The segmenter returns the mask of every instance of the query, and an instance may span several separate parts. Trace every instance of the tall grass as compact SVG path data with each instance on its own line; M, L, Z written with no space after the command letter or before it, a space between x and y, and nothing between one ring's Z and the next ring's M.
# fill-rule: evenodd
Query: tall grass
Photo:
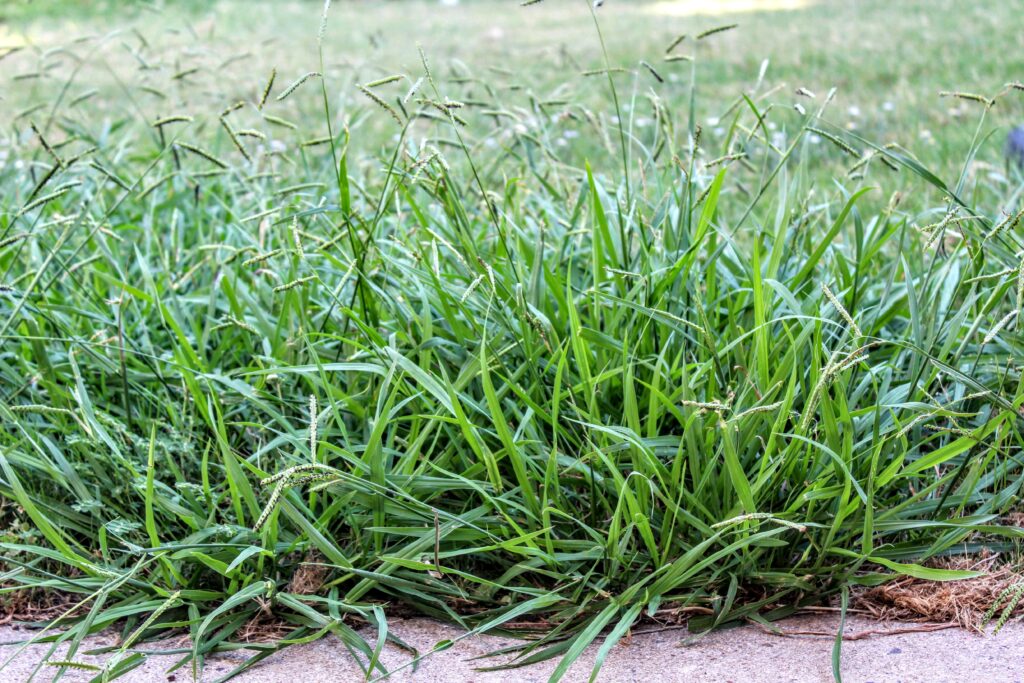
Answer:
M724 114L728 135L712 140L698 126L701 50L715 31L674 49L694 59L624 68L594 57L614 112L541 101L477 66L429 64L396 79L332 72L326 60L279 92L273 74L253 74L245 107L211 98L176 65L119 84L121 99L146 103L100 114L66 104L84 88L71 77L44 108L14 121L0 180L5 190L0 224L0 400L4 594L38 588L70 594L69 610L33 640L70 645L55 670L71 668L86 636L112 626L125 635L98 678L114 678L143 662L141 643L187 633L176 667L199 668L215 652L248 648L253 655L225 680L286 646L328 635L340 637L372 678L388 674L380 660L389 606L400 604L480 633L533 622L536 636L514 649L516 666L558 657L557 681L590 643L602 642L594 675L608 652L638 619L686 614L694 634L742 620L774 620L848 590L905 575L950 581L972 575L928 567L936 556L1013 547L1022 531L999 521L1017 503L1021 484L1021 242L1016 181L981 191L969 163L985 148L987 104L978 104L978 134L960 179L947 185L902 147L873 144L832 125L824 98L802 99L805 112L765 107L761 80ZM282 641L246 644L240 635L271 617L293 628ZM682 98L655 76L670 68L689 75ZM386 128L398 135L376 155L358 144ZM837 171L832 185L816 185L811 170L822 163ZM378 630L368 641L355 629L364 622Z

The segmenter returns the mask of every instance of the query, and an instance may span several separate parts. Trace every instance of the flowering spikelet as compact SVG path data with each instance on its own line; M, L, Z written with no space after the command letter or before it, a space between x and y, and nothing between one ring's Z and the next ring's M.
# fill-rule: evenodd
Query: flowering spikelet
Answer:
M274 207L240 219L240 223L245 223L254 221L259 220L263 218L273 214L279 211L281 207Z
M944 432L956 435L957 436L970 439L976 441L979 439L970 431L965 429L954 427L950 427L939 425L933 425L929 424L924 426L929 430L937 432Z
M196 74L200 69L197 67L193 67L182 70L176 73L172 76L172 80L181 80L185 79L189 76Z
M811 126L807 126L805 130L814 133L827 140L844 152L856 158L859 157L858 153L848 144L837 136L818 128Z
M466 261L452 243L445 239L445 238L428 227L426 231L442 244L463 264L468 266Z
M274 196L283 196L309 189L321 189L325 187L323 183L313 182L308 183L302 183L289 186L274 191ZM297 220L297 216L295 216L293 220Z
M407 92L402 101L403 104L407 104L410 100L416 93L422 85L424 80L421 76L410 88Z
M318 45L322 45L326 30L328 13L331 5L331 0L324 0L321 19L318 32Z
M899 439L905 436L916 426L922 422L934 416L935 412L929 412L917 416L907 423L900 431L895 434L894 438Z
M227 118L223 114L219 120L226 133L233 144L246 160L250 162L253 160L246 149L242 144L233 128L228 122Z
M139 88L141 90L160 99L167 99L167 95L162 91L158 89L148 85L140 85Z
M357 88L369 99L389 113L390 116L396 120L401 126L403 123L402 119L394 108L384 100L367 88L367 87L361 85Z
M687 38L686 34L680 35L671 42L665 50L665 54L669 54L677 47Z
M221 168L228 169L228 164L217 157L210 152L202 148L192 144L184 142L176 142L175 146L185 150L208 161Z
M226 316L226 321L233 326L255 335L259 334L255 328L249 324L241 320L231 316Z
M947 213L941 221L925 226L919 228L920 231L928 237L925 247L930 248L944 233L946 229L956 218L959 211L958 207L953 207Z
M443 102L427 98L420 98L418 103L430 105L450 120L454 121L460 125L464 126L468 125L464 119L453 112L457 109L462 108L466 105L460 102L447 100ZM375 99L380 105L385 106L383 103Z
M159 187L176 176L177 172L171 172L159 178L150 185L142 190L139 195L139 199L143 199Z
M1019 268L1006 268L983 275L977 275L969 279L964 281L965 286L974 283L979 283L988 280L994 280L998 278L1006 278L1006 276L1013 272L1017 272Z
M46 103L38 103L27 108L17 113L12 119L12 121L16 121L20 119L28 116L46 107Z
M70 157L66 158L63 162L65 168L69 167L88 156L95 154L98 150L98 148L94 146L86 149Z
M995 105L995 100L982 95L967 92L953 91L943 91L939 93L940 97L950 97L984 104L988 109Z
M132 633L121 645L121 650L126 650L132 646L163 614L177 603L180 596L180 591L175 591L138 627Z
M1011 322L1019 313L1019 309L1016 309L1005 315L986 335L983 340L983 344L987 344L993 341L998 336L999 332Z
M198 179L212 177L216 177L225 175L229 172L225 169L210 169L202 171L189 173L189 176L194 179Z
M856 349L838 364L834 367L833 374L838 374L863 361L868 347L867 346Z
M783 402L777 402L775 403L752 407L738 413L737 413L730 418L730 421L737 421L745 417L756 414L775 412L783 405Z
M299 229L298 216L294 216L291 225L291 231L296 251L300 257L304 257L304 250Z
M277 73L276 68L273 68L266 84L262 92L257 108L262 110L271 92Z
M263 132L253 129L240 129L235 131L235 134L240 137L250 137L265 140L266 136ZM268 117L267 116L268 120L272 117Z
M732 525L740 522L754 520L763 520L772 522L802 532L806 532L807 527L773 515L769 513L750 513L741 515L713 524L711 528L720 528Z
M49 666L67 668L84 671L102 671L102 667L93 664L71 660L47 660L46 663Z
M55 163L42 177L36 184L26 200L30 200L38 194L49 182L56 174L61 167Z
M496 292L496 283L493 269L489 263L487 263L478 257L478 261L484 268L488 276L489 282L491 289L492 293Z
M308 80L321 77L321 72L309 72L300 77L285 89L281 94L277 96L276 100L281 101L285 99Z
M322 145L330 143L333 139L329 136L325 136L316 138L300 142L300 147L304 148Z
M68 409L40 404L24 404L18 405L7 406L12 413L28 413L54 416L58 415L74 417L74 412Z
M310 415L309 430L309 441L310 451L315 460L317 449L317 431L318 409L316 396L311 393L309 400L309 411Z
M728 154L709 161L705 163L705 167L709 169L721 164L727 164L737 160L743 159L747 156L746 153L741 152L741 153Z
M270 517L283 494L288 480L282 479L276 485L267 503L253 527L253 532L258 532L265 524Z
M732 30L737 28L739 24L730 24L709 29L697 35L695 40L702 40L717 34Z
M45 138L34 122L33 121L31 128L39 140L45 150L55 161L58 166L63 167L67 165Z
M998 633L1012 617L1017 607L1024 599L1024 582L1018 582L1008 586L1000 592L984 615L982 622L983 628L989 626L995 615L1001 605L1003 609L993 629L993 635Z
M697 198L694 203L694 207L701 205L708 196L710 192L714 185L709 183L708 185L701 193Z
M315 279L314 276L308 276L306 277L300 278L281 285L273 288L273 292L277 293L287 291L293 289L309 282Z
M329 479L337 479L339 475L329 472L319 472L306 475L292 480L289 484L293 487L298 487L315 481L319 481Z
M30 233L26 232L19 232L0 240L0 250L30 236Z
M74 187L81 184L79 180L59 187L52 192L37 198L29 202L19 211L17 215L22 215L38 207L62 196Z
M259 531L270 517L279 501L288 488L305 484L311 481L341 477L333 468L317 463L309 463L302 465L294 466L260 481L261 485L266 486L276 484L267 504L262 511L253 528L254 531ZM294 475L303 475L298 477Z
M413 165L409 167L408 171L410 174L414 174L420 169L428 165L438 157L438 153L433 153L425 157L416 161Z
M848 169L847 175L851 175L863 168L875 158L877 152L872 151L863 155L855 164Z
M373 88L378 87L401 80L403 76L399 74L393 74L364 84L364 87L369 88Z
M641 60L640 64L646 68L656 80L660 83L664 83L664 79L655 69L652 65L645 61Z
M242 266L248 266L262 263L279 254L284 250L279 248L250 258L243 262Z
M1024 209L1022 209L1014 215L1007 215L1007 217L998 224L988 233L987 238L991 238L1006 230L1014 230L1024 217Z
M1017 298L1017 304L1018 310L1024 309L1024 259L1023 257L1017 271L1017 288L1016 292Z
M833 353L828 362L822 369L818 380L804 407L804 415L800 425L801 430L806 430L809 426L822 394L837 375L863 359L867 350L876 344L870 344L854 350L840 361L841 352L837 350Z
M460 299L460 302L464 303L486 276L482 274L473 280Z
M290 480L296 474L314 471L322 471L333 472L332 468L318 463L309 463L291 467L284 470L279 473L263 479L259 482L263 486L267 486L274 483Z
M96 89L91 89L82 93L71 100L68 105L69 107L73 107L99 94L99 91Z
M169 115L155 120L151 125L155 128L160 128L166 125L177 123L188 123L194 121L193 117L186 115Z
M679 402L682 406L696 408L702 411L713 411L717 412L729 410L729 405L720 401L703 402L687 400L683 400Z
M221 117L225 117L240 109L245 106L243 101L238 101L223 110L220 115Z
M251 334L258 335L258 331L253 327L247 323L231 316L225 316L224 322L219 324L210 330L213 332L230 327L234 327L245 331Z
M114 173L97 162L95 161L90 161L88 165L102 174L123 190L128 191L132 188L127 183Z
M849 326L857 337L864 336L861 330L852 317L828 286L823 281L821 287L823 292L829 301Z
M586 77L604 75L612 73L628 73L627 69L620 67L613 67L609 68L606 68L582 71L581 75Z

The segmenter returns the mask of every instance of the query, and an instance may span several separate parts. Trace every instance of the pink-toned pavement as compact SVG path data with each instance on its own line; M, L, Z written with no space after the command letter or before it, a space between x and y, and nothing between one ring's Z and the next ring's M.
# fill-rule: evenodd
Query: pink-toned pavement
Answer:
M671 630L634 636L612 648L598 680L619 683L731 682L740 683L807 683L833 681L831 666L832 638L821 636L778 636L750 626L716 632L691 645L681 645L688 635L685 631ZM1024 683L1024 626L1013 622L996 636L984 636L957 629L877 635L844 642L842 653L842 679L848 683L940 683L947 682ZM465 639L422 660L415 672L409 666L395 672L388 681L421 683L500 682L530 683L547 681L556 663L552 661L511 671L481 672L475 669L505 661L500 659L473 659L517 641L505 638L484 636ZM326 681L344 683L365 680L362 671L339 640L326 638L314 643L292 647L275 654L232 680L242 683L304 683ZM429 651L440 641L460 636L458 629L425 619L393 620L390 630L420 651ZM150 655L144 664L119 680L129 683L191 682L190 669L167 673L175 658ZM24 649L0 673L2 683L28 681L49 648L37 645ZM200 681L215 681L232 671L246 656L239 651L209 658ZM777 625L787 631L835 632L838 620L828 615L791 619ZM881 624L853 616L846 624L847 634L915 628L912 624ZM32 632L7 626L0 629L0 656L4 662L19 649L10 643L28 638ZM562 680L574 683L588 680L597 647L591 646ZM390 645L385 648L382 660L389 669L398 669L412 658L408 653ZM71 682L88 681L96 672L70 672L63 680ZM114 642L112 633L93 637L88 647L97 647ZM55 668L43 665L33 680L51 681ZM82 655L75 659L100 664L103 658ZM159 645L143 644L139 649L157 649Z

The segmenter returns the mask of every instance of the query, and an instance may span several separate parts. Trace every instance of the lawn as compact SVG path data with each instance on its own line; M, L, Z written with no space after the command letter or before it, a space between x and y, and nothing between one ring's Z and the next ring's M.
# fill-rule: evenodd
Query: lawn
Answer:
M1022 173L1002 159L1007 128L1024 119L1024 37L1009 2L788 0L700 2L539 2L335 2L261 2L71 3L43 0L0 8L0 562L2 605L13 616L30 604L51 605L36 637L73 644L54 672L71 671L84 636L112 626L124 634L98 678L113 678L141 663L143 642L187 635L179 666L198 669L215 652L248 647L253 657L229 677L292 643L337 636L376 678L389 614L413 611L464 625L469 633L510 630L524 637L518 665L559 657L556 680L593 641L611 649L639 621L687 618L692 633L749 620L770 621L831 599L844 610L860 589L903 576L953 582L976 574L942 567L944 557L995 551L1016 562L1022 458ZM366 641L355 629L369 623L379 635Z

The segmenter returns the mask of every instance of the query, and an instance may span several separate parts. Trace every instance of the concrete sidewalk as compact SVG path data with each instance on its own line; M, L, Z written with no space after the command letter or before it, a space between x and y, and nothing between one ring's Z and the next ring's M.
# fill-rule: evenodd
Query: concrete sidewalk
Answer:
M769 634L754 626L713 633L691 646L679 646L689 634L684 630L671 630L635 636L618 644L609 654L598 680L618 683L733 682L737 683L832 682L831 661L832 639L824 636L783 636ZM1024 626L1013 622L994 638L956 629L869 636L843 643L842 671L846 683L951 682L1024 683ZM415 673L408 667L392 675L387 681L420 683L497 682L533 683L546 681L557 662L552 661L517 670L481 673L474 668L504 661L471 659L519 641L488 636L466 639L423 660ZM294 646L275 654L233 680L242 683L358 682L364 679L361 670L337 639L326 638L311 644ZM427 652L440 640L458 638L458 629L425 619L391 621L390 629L409 644ZM119 680L133 683L184 682L192 680L190 670L165 673L176 658L155 656ZM0 672L0 681L13 683L27 681L49 646L32 646ZM214 681L224 676L246 658L241 651L210 657L201 681ZM835 632L837 618L816 616L791 619L777 625L787 631ZM914 628L913 624L883 624L852 616L847 622L847 634ZM598 647L591 646L563 679L574 683L587 680ZM28 638L31 632L0 627L0 655L5 661L17 648L7 643ZM408 662L410 654L388 645L382 660L390 670ZM88 681L96 672L69 672L63 681ZM53 677L54 667L44 666L34 680L47 681ZM112 634L94 637L89 644L94 647L113 642ZM101 664L102 658L81 656L75 660ZM156 649L155 644L142 644L141 649Z

